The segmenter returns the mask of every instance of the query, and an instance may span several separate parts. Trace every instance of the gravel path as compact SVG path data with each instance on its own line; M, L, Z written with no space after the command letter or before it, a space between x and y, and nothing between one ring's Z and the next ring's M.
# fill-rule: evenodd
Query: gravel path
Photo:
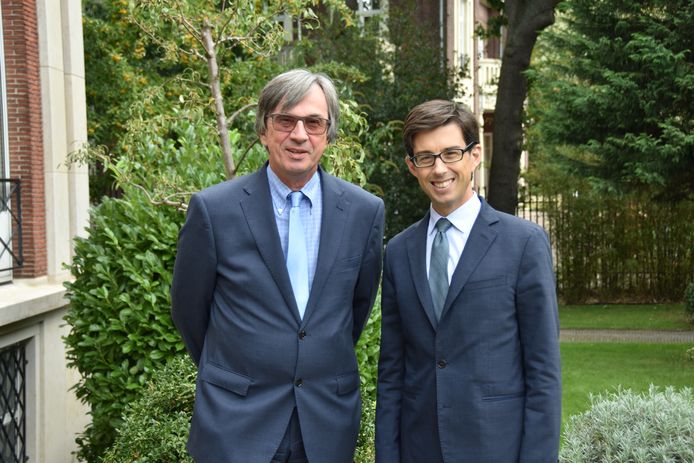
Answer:
M602 330L580 329L562 329L560 333L560 340L571 342L581 341L592 342L630 342L653 343L694 343L694 331L659 331L625 330Z

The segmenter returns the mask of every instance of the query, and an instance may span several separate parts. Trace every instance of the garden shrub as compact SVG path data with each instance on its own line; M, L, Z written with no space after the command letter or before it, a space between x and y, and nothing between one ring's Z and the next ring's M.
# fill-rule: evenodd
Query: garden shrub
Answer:
M694 283L689 283L685 291L684 298L684 303L685 311L690 321L694 322Z
M172 359L162 368L154 372L139 398L126 408L123 424L119 427L117 437L103 457L102 463L128 463L136 461L140 463L192 462L185 448L193 409L197 369L187 355L178 355ZM362 414L362 423L355 453L355 463L372 463L375 459L374 441L375 433L375 400L362 390L363 403Z
M185 348L171 320L169 294L178 233L185 215L173 207L153 205L148 196L136 184L151 192L178 183L179 188L194 191L209 182L214 183L223 179L223 169L213 127L207 125L201 112L182 111L174 116L148 119L144 131L125 140L128 154L111 167L131 182L122 182L122 198L106 198L91 211L87 237L76 239L73 262L70 269L75 281L65 283L70 304L65 320L71 327L65 339L68 362L82 375L75 389L78 397L91 407L91 422L77 441L80 448L77 456L82 460L95 461L112 442L126 405L136 399L154 370Z
M605 463L622 462L647 463L664 462L694 462L694 396L691 389L687 388L677 391L672 386L662 391L652 385L647 393L637 394L629 390L620 390L602 395L591 396L592 407L584 413L571 418L564 431L564 441L560 454L560 463Z
M370 316L363 330L356 348L356 352L361 380L361 386L364 398L376 399L376 389L378 360L380 349L381 320L380 297L379 293Z
M150 381L145 388L139 399L127 407L123 425L119 429L114 445L104 454L103 463L122 463L136 461L140 463L171 462L193 462L186 450L186 444L193 407L197 369L187 355L181 355L172 359L161 369L154 372Z

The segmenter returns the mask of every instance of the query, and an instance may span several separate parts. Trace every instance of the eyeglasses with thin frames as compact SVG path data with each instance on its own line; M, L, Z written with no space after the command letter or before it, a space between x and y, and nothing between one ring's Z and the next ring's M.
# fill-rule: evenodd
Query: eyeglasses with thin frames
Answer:
M305 131L310 135L321 135L325 133L330 125L330 120L316 116L299 117L286 114L276 113L265 116L271 120L273 129L280 132L286 132L288 133L293 131L298 121L302 121Z
M443 163L454 163L462 160L466 152L470 151L478 142L473 141L463 148L448 148L438 153L418 153L411 156L409 158L416 167L430 167L435 164L436 158L440 158Z

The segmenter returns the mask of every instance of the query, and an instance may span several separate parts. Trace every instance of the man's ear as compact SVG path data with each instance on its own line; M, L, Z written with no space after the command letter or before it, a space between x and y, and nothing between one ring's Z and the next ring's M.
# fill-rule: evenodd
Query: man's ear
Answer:
M482 149L481 144L477 143L470 152L474 165L474 166L473 170L477 168L481 162L482 160Z
M416 168L408 155L405 155L405 158L404 158L410 172L413 176L416 176Z

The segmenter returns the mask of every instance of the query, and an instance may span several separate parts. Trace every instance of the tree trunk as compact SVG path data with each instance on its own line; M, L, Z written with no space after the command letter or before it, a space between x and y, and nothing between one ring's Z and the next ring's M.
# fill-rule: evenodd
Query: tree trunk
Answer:
M212 37L211 26L207 23L202 31L202 37L206 51L209 77L209 84L215 107L215 111L217 122L217 127L227 178L230 179L234 177L235 173L235 168L232 154L227 122L219 78L219 70L216 56L215 45Z
M522 125L524 104L527 93L527 80L523 72L529 68L532 51L540 31L554 22L554 9L560 0L506 0L505 5L505 12L508 19L507 38L503 55L499 79L494 117L493 149L488 196L489 203L496 209L513 214L516 208L523 137Z

